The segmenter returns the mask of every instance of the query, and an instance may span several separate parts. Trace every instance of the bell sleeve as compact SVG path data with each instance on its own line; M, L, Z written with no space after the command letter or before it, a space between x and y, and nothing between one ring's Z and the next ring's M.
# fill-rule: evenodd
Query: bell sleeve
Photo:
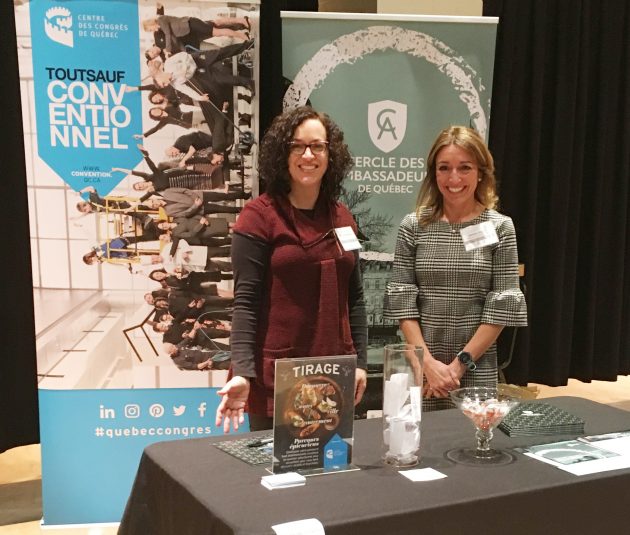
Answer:
M527 325L527 309L524 295L519 284L517 243L515 229L511 219L507 216L496 228L499 241L493 253L492 268L492 288L487 294L481 319L481 323L493 324L518 327Z
M384 319L396 320L420 317L417 302L419 292L416 280L415 269L416 247L416 238L418 231L418 221L415 213L407 215L402 221L398 231L391 280L387 283L384 299Z

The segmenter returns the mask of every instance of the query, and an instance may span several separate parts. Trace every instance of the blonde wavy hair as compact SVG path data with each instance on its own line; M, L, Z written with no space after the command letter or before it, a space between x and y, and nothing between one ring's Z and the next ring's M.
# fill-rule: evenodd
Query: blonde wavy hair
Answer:
M472 155L478 168L480 181L475 191L475 199L487 209L497 208L499 200L496 190L496 183L494 162L493 158L481 136L473 129L463 126L451 126L441 131L430 150L427 160L427 174L424 179L417 198L416 209L420 223L423 226L440 219L443 214L443 197L438 188L436 176L436 158L442 148L452 145L458 146Z

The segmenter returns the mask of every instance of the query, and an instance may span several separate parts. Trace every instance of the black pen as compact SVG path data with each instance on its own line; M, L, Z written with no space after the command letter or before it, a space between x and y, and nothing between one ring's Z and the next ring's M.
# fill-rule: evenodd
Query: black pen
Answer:
M271 437L269 438L261 439L254 442L248 444L247 446L250 447L259 447L269 443L273 442L273 438Z

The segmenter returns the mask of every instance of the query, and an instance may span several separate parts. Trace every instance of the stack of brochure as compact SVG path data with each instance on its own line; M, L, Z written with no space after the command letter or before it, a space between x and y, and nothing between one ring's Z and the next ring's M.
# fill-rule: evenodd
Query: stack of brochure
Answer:
M531 436L557 434L578 435L584 433L584 420L560 408L550 404L537 402L521 403L508 414L499 425L499 428L509 436Z
M272 490L275 489L287 488L291 487L304 485L307 479L302 475L296 472L288 472L286 473L277 474L261 477L261 484L267 488Z

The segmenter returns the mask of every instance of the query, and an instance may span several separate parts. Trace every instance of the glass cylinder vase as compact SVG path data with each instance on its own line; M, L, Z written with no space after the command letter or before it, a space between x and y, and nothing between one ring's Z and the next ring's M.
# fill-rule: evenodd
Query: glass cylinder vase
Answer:
M383 387L383 459L385 463L397 467L407 467L417 464L419 456L423 374L423 348L415 345L402 343L384 346Z

